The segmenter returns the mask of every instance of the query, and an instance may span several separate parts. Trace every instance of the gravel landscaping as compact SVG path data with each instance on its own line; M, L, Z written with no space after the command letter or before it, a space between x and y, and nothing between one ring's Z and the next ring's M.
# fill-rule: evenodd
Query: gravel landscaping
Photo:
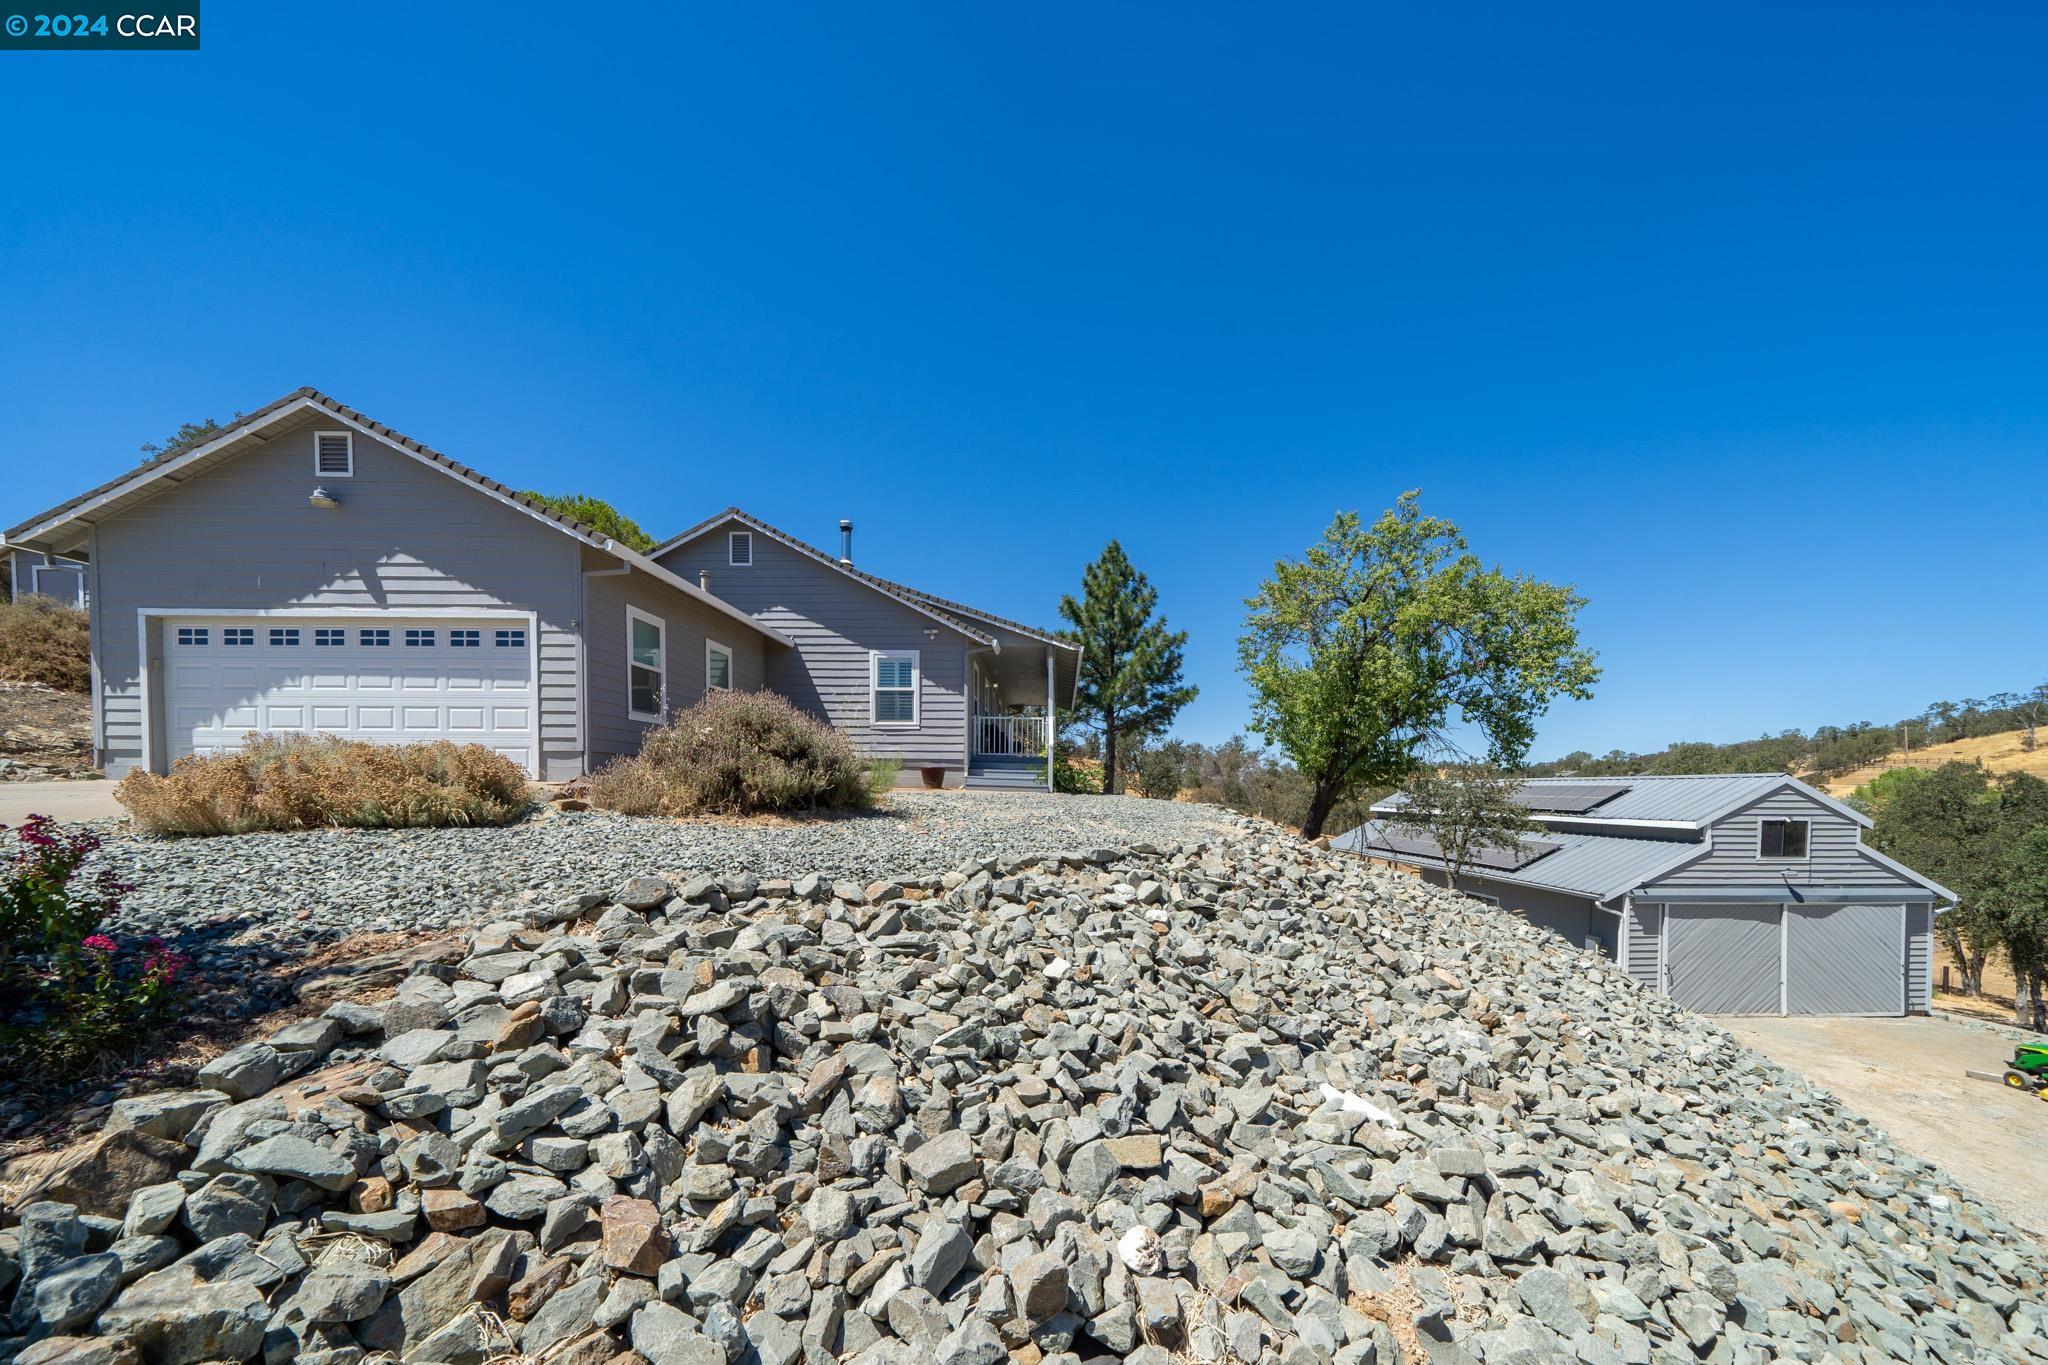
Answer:
M2043 1252L1942 1171L1905 1153L1833 1097L1557 937L1468 900L1243 822L1226 837L1015 864L974 860L927 878L589 877L524 901L467 935L462 960L421 968L382 1005L347 1002L214 1059L192 1090L120 1099L94 1149L45 1179L0 1241L0 1296L21 1365L269 1359L683 1365L1105 1365L1539 1362L2048 1360ZM614 822L574 821L594 851Z
M164 936L195 955L204 974L286 965L306 948L353 933L432 929L479 923L506 899L561 888L611 885L643 873L684 877L695 872L791 877L808 873L859 881L943 873L977 858L1011 859L1139 842L1172 843L1234 829L1238 818L1214 807L1131 798L980 792L899 792L876 813L790 822L682 823L590 812L549 815L510 827L380 831L342 830L163 840L125 833L119 824L100 826L107 841L98 861L135 887L108 933Z

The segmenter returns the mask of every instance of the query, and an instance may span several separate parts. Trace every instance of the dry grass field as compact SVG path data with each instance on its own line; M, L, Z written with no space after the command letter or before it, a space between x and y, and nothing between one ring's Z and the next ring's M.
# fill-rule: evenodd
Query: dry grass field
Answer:
M2048 781L2048 734L2041 735L2039 747L2030 753L2023 748L2024 731L2013 731L1915 748L1909 758L1898 751L1881 763L1867 765L1826 781L1823 788L1831 795L1843 798L1887 769L1906 766L1934 768L1948 762L1980 762L1991 772L2023 771Z

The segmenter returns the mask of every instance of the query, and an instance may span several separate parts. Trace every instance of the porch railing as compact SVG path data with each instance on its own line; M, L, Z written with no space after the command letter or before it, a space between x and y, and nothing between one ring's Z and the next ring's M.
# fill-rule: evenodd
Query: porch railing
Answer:
M1043 757L1046 745L1046 719L1041 716L1005 716L981 715L973 718L973 752L977 755Z

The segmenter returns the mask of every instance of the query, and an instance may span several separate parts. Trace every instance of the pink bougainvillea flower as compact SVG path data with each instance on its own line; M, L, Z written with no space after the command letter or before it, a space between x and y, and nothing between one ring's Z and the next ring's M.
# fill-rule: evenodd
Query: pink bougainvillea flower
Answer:
M95 952L110 953L117 950L117 945L114 940L106 935L96 933L83 939L82 946Z

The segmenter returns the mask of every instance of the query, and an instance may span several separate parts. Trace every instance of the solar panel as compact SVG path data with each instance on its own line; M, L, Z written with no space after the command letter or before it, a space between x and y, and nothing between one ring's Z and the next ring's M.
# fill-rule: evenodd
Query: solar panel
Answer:
M1541 784L1525 784L1515 789L1513 799L1530 810L1556 814L1584 814L1631 790L1627 784L1598 783L1545 783Z
M1549 841L1524 839L1513 847L1494 845L1481 848L1468 856L1467 863L1470 867L1502 871L1516 871L1561 848L1561 844ZM1407 830L1384 829L1359 831L1362 851L1442 860L1441 845L1425 835Z

